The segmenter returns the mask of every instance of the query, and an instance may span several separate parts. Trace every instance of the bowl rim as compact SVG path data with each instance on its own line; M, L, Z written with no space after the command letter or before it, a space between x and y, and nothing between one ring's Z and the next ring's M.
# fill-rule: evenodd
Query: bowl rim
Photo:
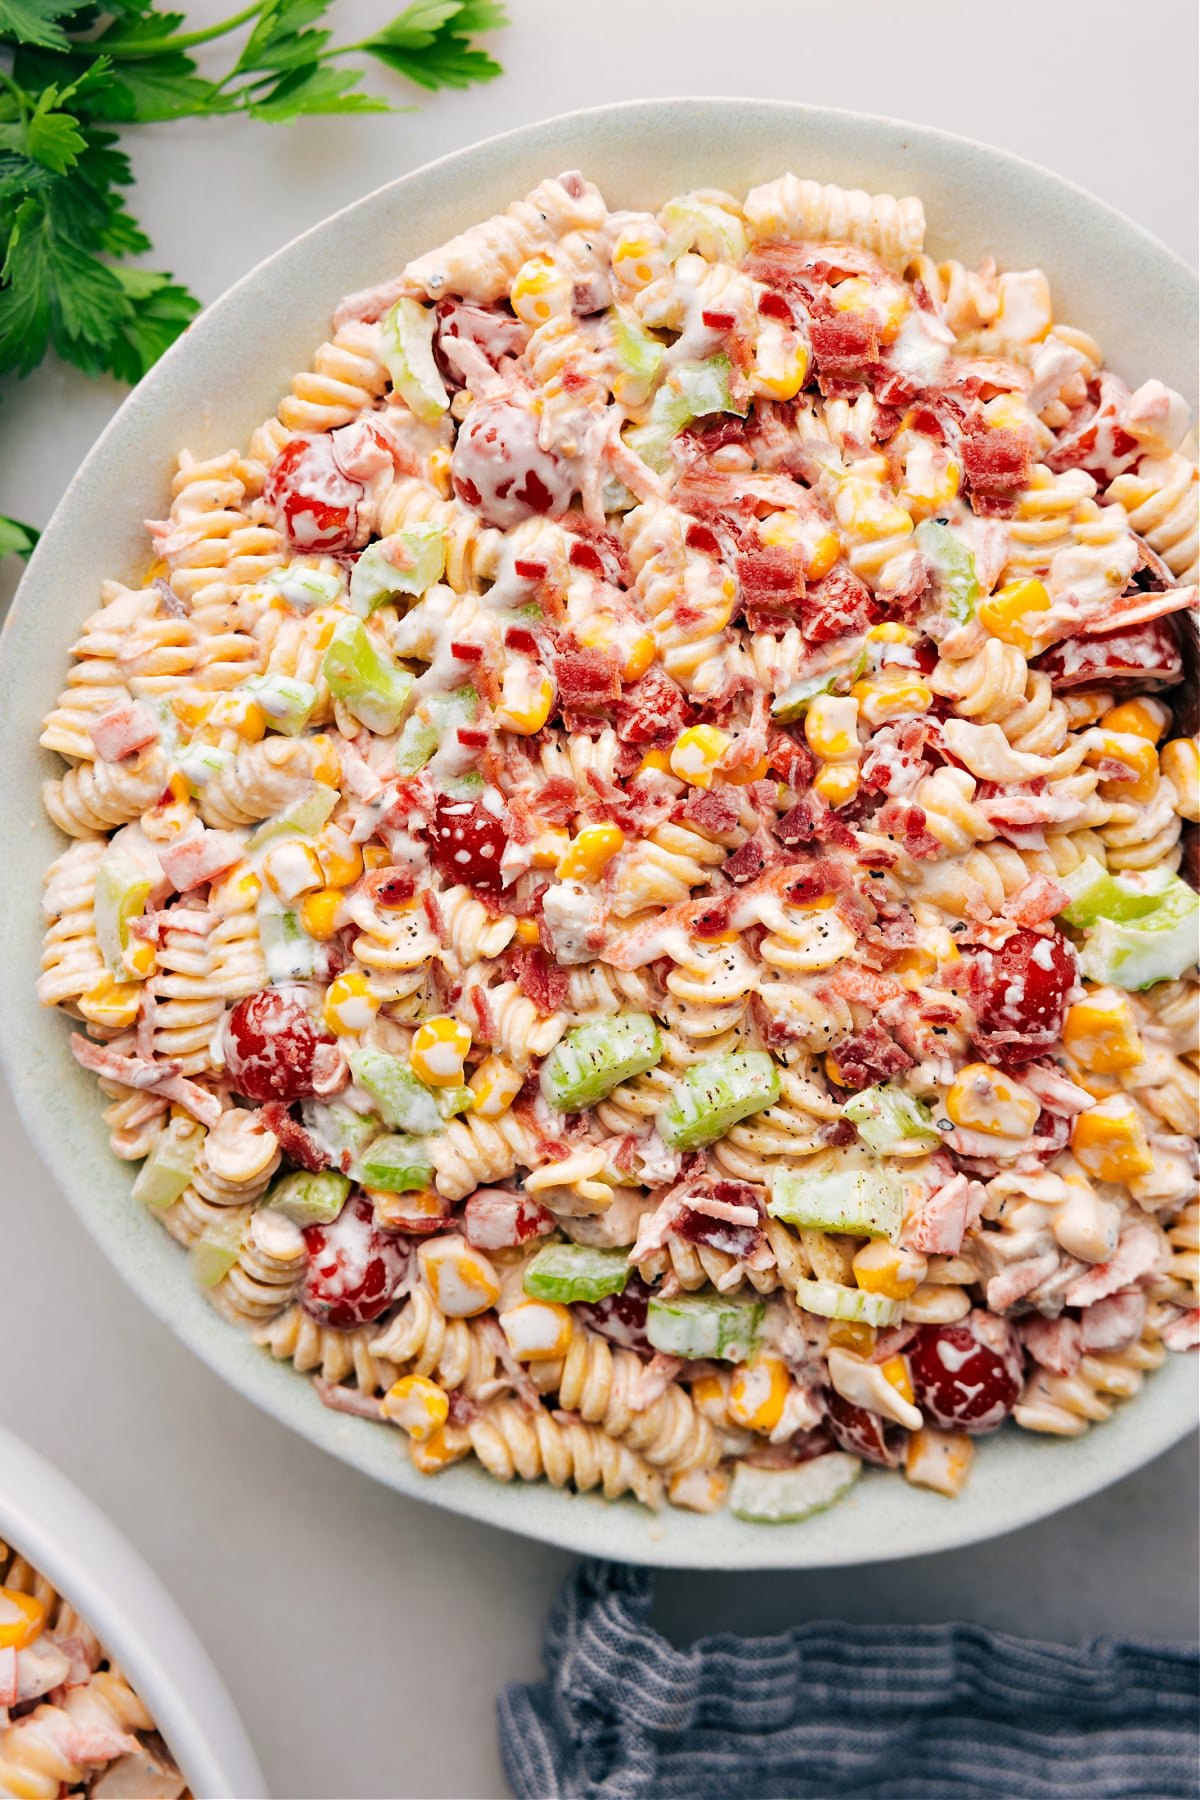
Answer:
M1103 1457L1087 1454L1087 1438L1073 1444L1072 1476L1032 1482L998 1520L968 1503L922 1514L924 1526L907 1532L902 1544L887 1538L815 1544L802 1533L731 1532L728 1544L696 1540L706 1521L685 1514L672 1532L652 1525L639 1534L633 1522L646 1516L628 1500L614 1505L537 1485L508 1487L464 1464L432 1481L414 1474L403 1458L385 1467L375 1441L382 1435L372 1423L329 1413L309 1391L305 1407L290 1405L287 1392L301 1389L289 1365L273 1363L243 1335L223 1327L221 1342L205 1328L213 1316L178 1307L128 1246L120 1244L82 1200L83 1177L73 1152L60 1143L23 1065L23 1048L6 1012L0 1016L0 1058L25 1127L70 1204L110 1261L155 1315L238 1392L320 1448L411 1497L551 1545L636 1563L694 1568L769 1568L850 1565L934 1553L1001 1536L1087 1498L1166 1451L1191 1430L1190 1379L1181 1357L1155 1375L1153 1392L1108 1428ZM1189 279L1189 266L1149 231L1078 184L1027 159L950 131L876 114L735 95L629 99L556 114L464 145L364 193L272 252L214 300L122 403L68 484L28 565L0 634L0 677L9 673L6 651L31 608L38 576L74 524L74 506L117 435L156 406L176 367L203 347L238 299L315 238L331 235L355 213L481 156L519 151L565 127L647 113L685 115L716 106L787 122L831 122L900 131L948 156L965 151L1016 170L1025 184L1076 202L1103 225L1133 236L1149 256ZM1020 1434L1024 1449L1044 1455L1064 1450L1056 1441ZM857 1495L883 1477L873 1473L837 1512L853 1518ZM983 1451L1013 1441L1010 1426ZM0 740L8 730L0 709Z
M98 1507L52 1463L0 1425L0 1536L27 1559L82 1616L142 1699L198 1800L221 1800L221 1796L252 1800L268 1792L247 1732L209 1654L179 1606L155 1572Z

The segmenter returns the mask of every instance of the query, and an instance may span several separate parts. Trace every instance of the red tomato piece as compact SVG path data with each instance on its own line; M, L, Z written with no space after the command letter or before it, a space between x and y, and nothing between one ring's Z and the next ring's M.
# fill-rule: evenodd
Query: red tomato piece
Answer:
M558 457L538 444L538 416L529 408L508 399L476 400L463 420L451 459L451 472L457 496L493 526L507 530L534 514L559 515L567 509L573 489L571 477Z
M409 1250L399 1238L376 1225L371 1203L361 1194L352 1195L332 1224L308 1226L303 1234L310 1261L300 1300L304 1310L324 1325L345 1331L375 1320L387 1308L409 1269Z
M336 463L329 435L301 435L291 440L268 472L262 494L294 548L301 551L346 551L355 546L358 528L358 506L365 492L362 484L346 476Z
M1055 929L1045 934L1026 929L1015 930L998 950L983 949L965 952L978 958L989 983L976 1007L977 1023L972 1035L979 1047L1010 1063L1026 1063L1056 1044L1061 1036L1069 992L1078 979L1075 955L1067 939Z
M834 1391L828 1396L826 1425L839 1448L884 1468L898 1468L903 1456L905 1434L902 1428L885 1420L879 1415L849 1401Z
M572 1310L585 1325L614 1343L649 1356L654 1354L646 1330L650 1291L637 1274L631 1274L622 1293L610 1295L599 1301L575 1303Z
M434 818L428 829L430 856L436 869L450 883L463 883L476 888L498 890L502 885L500 862L509 839L504 817L491 811L482 801L454 799L445 795L438 795Z
M960 1324L921 1327L907 1351L917 1405L938 1427L981 1435L997 1429L1014 1408L1021 1390L1023 1365L1021 1346L1015 1330L1007 1321L976 1309Z
M336 1040L322 1030L309 1013L304 989L279 987L262 990L239 1001L225 1021L224 1042L227 1073L234 1092L260 1103L275 1101L287 1103L315 1095L328 1095L346 1084L346 1064Z

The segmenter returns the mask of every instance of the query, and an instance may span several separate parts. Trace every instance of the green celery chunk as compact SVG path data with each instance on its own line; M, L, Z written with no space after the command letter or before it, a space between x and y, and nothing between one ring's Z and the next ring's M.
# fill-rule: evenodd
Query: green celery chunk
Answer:
M292 737L302 732L316 703L317 691L312 684L293 676L278 674L268 674L251 678L242 684L241 690L252 697L277 731Z
M447 1121L462 1113L472 1110L475 1102L474 1091L464 1083L445 1087L436 1087L432 1089L435 1102L443 1119Z
M339 600L344 588L344 581L340 573L336 574L307 566L299 562L293 562L270 572L263 585L268 590L279 595L293 611L307 613Z
M385 737L396 731L411 695L414 679L411 674L393 665L379 650L359 618L345 618L335 629L324 657L322 668L332 694L344 703L355 717L372 732Z
M1175 876L1165 868L1109 874L1098 860L1088 856L1074 870L1057 878L1072 898L1059 917L1075 928L1086 928L1104 919L1121 922L1140 919L1154 912Z
M540 1299L569 1303L577 1301L592 1302L623 1292L630 1272L627 1250L599 1249L571 1243L555 1243L541 1248L525 1268L523 1282L525 1294Z
M749 251L749 238L744 224L734 215L714 202L689 194L673 199L662 210L661 219L668 236L668 252L672 260L693 248L708 260L740 263Z
M444 695L431 695L421 699L405 722L396 744L395 763L397 773L407 777L417 774L435 753L440 742L452 735L458 726L472 723L478 714L479 696L474 687L466 686Z
M449 398L437 367L433 349L436 320L435 310L411 298L403 297L394 304L382 323L383 356L394 386L416 416L426 422L435 422L449 407Z
M141 916L156 880L142 862L119 849L110 849L104 854L97 868L94 887L94 920L97 942L107 967L117 981L126 981L133 978L125 963L125 954L130 944L130 928L133 920Z
M644 1013L624 1013L613 1018L590 1021L572 1028L543 1061L540 1078L541 1092L548 1104L560 1112L580 1111L597 1103L622 1082L655 1067L662 1057L661 1035L652 1017Z
M745 406L734 401L731 390L732 367L728 356L720 354L699 363L679 365L673 368L656 391L646 423L632 428L625 434L626 443L656 472L663 473L670 464L670 445L675 436L696 418L719 412L745 413Z
M973 554L961 537L947 526L932 519L926 519L918 526L913 538L914 545L926 556L936 575L940 592L945 599L949 615L956 623L963 624L974 618L979 597L979 587Z
M279 813L266 820L254 830L247 844L247 850L255 850L277 837L292 834L309 835L317 831L329 818L341 796L337 788L314 780L303 793Z
M359 1180L358 1171L362 1155L381 1133L381 1122L374 1114L362 1115L338 1103L306 1099L300 1104L303 1126L330 1155L334 1166Z
M423 1136L440 1133L443 1129L443 1120L433 1092L398 1058L368 1046L359 1046L349 1051L348 1058L353 1078L373 1099L385 1124L394 1130Z
M859 1137L872 1149L882 1155L917 1156L925 1154L940 1142L929 1108L892 1084L883 1084L860 1091L843 1105L843 1115L855 1125Z
M312 977L316 973L319 945L304 929L297 911L281 907L269 899L265 889L257 908L258 932L270 983L274 985Z
M737 1296L702 1293L683 1293L667 1299L654 1295L647 1308L647 1337L656 1350L687 1359L718 1359L741 1363L752 1356L765 1310L762 1300L748 1300Z
M231 1219L210 1224L191 1247L189 1258L192 1275L197 1285L205 1289L214 1287L226 1277L238 1261L244 1229L240 1220Z
M351 1183L347 1176L331 1169L318 1172L296 1171L277 1179L269 1189L263 1204L281 1213L302 1229L310 1225L330 1223L338 1217L349 1194Z
M190 1182L204 1134L190 1119L171 1119L160 1134L139 1172L131 1190L135 1199L157 1211L165 1210L178 1200Z
M372 543L360 554L350 577L349 600L352 610L364 620L378 606L399 595L420 596L440 579L445 567L445 533L443 527L432 523L420 523L395 533L387 542L401 552L401 563L384 553L380 542Z
M619 308L613 313L613 337L617 360L626 379L621 389L622 396L630 403L648 397L665 353L665 346L641 325L632 313Z
M658 1124L659 1134L670 1147L686 1151L701 1148L719 1138L734 1124L777 1101L782 1087L779 1070L768 1053L736 1050L693 1065L678 1082L662 1109Z
M781 1167L771 1171L768 1210L772 1216L800 1227L885 1238L894 1243L898 1237L903 1217L903 1191L897 1176L885 1170L850 1169L827 1172Z
M903 1315L903 1304L887 1297L830 1281L802 1279L796 1284L795 1297L800 1309L822 1317L881 1328L898 1323Z
M1123 921L1101 917L1089 931L1078 961L1083 975L1095 982L1137 992L1161 981L1177 979L1196 963L1200 949L1200 896L1174 874L1150 913Z
M433 1182L433 1166L420 1140L406 1135L385 1134L376 1138L361 1154L358 1164L358 1179L367 1187L394 1193L423 1190Z
M833 1505L847 1493L859 1477L862 1465L859 1458L839 1451L828 1453L792 1468L768 1469L745 1463L736 1463L728 1502L734 1515L749 1522L766 1524L798 1522Z
M772 716L781 723L792 723L803 717L816 697L823 694L847 694L866 671L868 659L864 650L852 662L821 674L799 679L773 700L771 707Z
M199 793L211 779L225 772L234 762L233 752L218 745L193 744L179 751L175 758L176 766L194 792Z

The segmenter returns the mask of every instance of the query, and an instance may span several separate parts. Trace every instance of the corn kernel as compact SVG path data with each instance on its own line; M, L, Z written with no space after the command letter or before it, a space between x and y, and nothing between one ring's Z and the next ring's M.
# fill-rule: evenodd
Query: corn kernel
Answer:
M637 633L626 652L622 670L622 677L625 682L637 681L650 667L657 656L657 647L654 638L647 633Z
M1099 742L1087 751L1085 760L1094 765L1102 765L1104 772L1098 788L1103 799L1142 802L1153 799L1158 787L1159 760L1155 744L1145 737L1134 734L1117 734L1101 729ZM1123 771L1114 775L1111 767L1114 763Z
M670 753L662 749L652 749L645 754L638 770L639 775L648 771L655 771L661 773L671 773Z
M914 1391L907 1360L903 1355L894 1355L883 1362L880 1366L880 1372L888 1382L910 1405L914 1403Z
M858 701L861 714L871 726L875 727L892 718L923 714L932 703L932 690L922 681L905 676L874 678L857 682L851 692Z
M438 1384L422 1375L406 1375L397 1380L383 1396L381 1406L384 1416L402 1428L417 1442L427 1442L445 1425L449 1414L449 1397Z
M566 1356L575 1332L575 1324L569 1308L563 1304L526 1298L499 1315L499 1323L513 1355L520 1361L533 1362L558 1360Z
M1071 1136L1071 1148L1078 1161L1090 1175L1107 1182L1124 1182L1153 1171L1154 1164L1140 1116L1132 1099L1125 1095L1113 1095L1074 1119Z
M379 1010L381 1001L372 991L367 976L360 971L350 970L336 977L326 991L323 1008L326 1025L336 1034L364 1031L369 1028Z
M679 779L699 788L710 788L717 762L733 740L724 731L710 724L703 724L688 728L681 733L670 751L669 764L671 770Z
M364 867L367 871L371 871L392 865L392 853L384 846L368 844L364 846L362 851Z
M624 833L614 824L606 822L582 828L558 863L555 873L562 879L585 881L595 880L624 844Z
M22 1650L34 1642L44 1629L47 1618L47 1606L34 1595L6 1586L0 1586L0 1649Z
M493 1266L484 1255L456 1236L444 1236L426 1240L419 1246L418 1257L422 1274L437 1306L447 1317L460 1318L476 1316L488 1310L499 1297L500 1285Z
M1157 744L1165 735L1170 723L1171 715L1169 709L1160 701L1144 696L1112 707L1104 713L1099 722L1104 729L1115 733L1142 736Z
M808 374L809 358L807 347L794 328L784 325L782 321L768 321L762 324L757 335L754 361L749 374L750 387L755 394L783 402L794 398L803 387Z
M905 626L896 621L889 621L872 626L865 634L868 641L892 643L910 645L916 642L919 635L916 630Z
M874 1327L850 1321L831 1320L828 1326L827 1337L829 1343L852 1351L859 1355L868 1356L873 1349L877 1338Z
M928 1261L920 1253L895 1246L882 1239L868 1241L854 1254L853 1269L858 1287L866 1292L879 1294L896 1301L907 1299L926 1277Z
M831 571L841 554L842 546L841 541L833 531L825 530L819 534L807 555L805 572L808 579L814 581L820 580Z
M510 290L510 300L514 311L525 324L535 328L547 322L556 314L569 312L573 286L565 271L559 269L549 257L538 254L525 262L517 271Z
M973 1440L964 1434L946 1432L924 1427L910 1435L906 1448L905 1475L910 1483L931 1489L948 1497L954 1497L960 1492L968 1476L974 1452Z
M946 1096L945 1109L954 1124L992 1136L1016 1139L1027 1137L1035 1124L1041 1109L1035 1096L1000 1070L983 1063L974 1063L962 1068Z
M769 767L769 758L765 754L752 764L746 764L724 772L725 778L731 785L740 786L752 784L765 778Z
M189 730L194 730L206 721L214 701L210 698L202 695L195 690L187 690L182 693L173 696L171 700L171 708L179 723Z
M531 866L537 868L555 868L569 847L570 841L569 834L564 827L550 826L542 829L530 847Z
M257 872L243 863L237 865L209 889L209 909L224 916L236 912L255 908L262 893L262 882Z
M858 791L859 779L857 768L850 764L827 764L819 770L813 782L814 790L832 807L836 809L852 800Z
M93 1024L118 1028L124 1028L135 1024L140 1007L141 989L136 982L119 982L106 973L78 1000L79 1009L84 1018Z
M437 1087L459 1086L462 1082L465 1060L472 1044L472 1034L467 1025L448 1015L439 1015L422 1022L414 1035L410 1052L410 1063L415 1074L429 1085Z
M1035 577L1011 582L979 602L978 620L991 635L1027 654L1035 648L1035 635L1023 623L1028 617L1048 610L1051 604L1049 595L1043 583Z
M763 1353L750 1362L735 1369L729 1389L728 1412L732 1421L746 1429L767 1434L774 1429L781 1419L790 1384L788 1371L780 1358Z
M1162 773L1169 782L1177 795L1176 810L1181 817L1194 823L1200 821L1200 752L1194 739L1176 738L1163 745L1160 761Z
M155 972L157 961L155 946L144 938L132 938L122 957L123 966L131 978L137 981L143 981Z
M619 234L612 251L612 264L614 273L626 288L641 289L666 272L667 265L662 245L653 241L642 229L628 228Z
M901 952L888 970L910 992L926 984L937 971L938 962L931 952L921 947L913 947Z
M472 1111L475 1118L496 1119L508 1110L523 1085L523 1075L503 1057L494 1055L489 1057L476 1068L468 1084L475 1095L475 1102Z
M882 284L865 276L853 276L839 283L831 290L830 297L835 310L867 313L878 322L880 339L886 343L893 341L908 308L907 292L896 283L889 282Z
M329 825L316 837L315 846L325 882L329 887L349 887L363 874L364 858L359 847L343 828Z
M306 932L315 939L322 942L329 941L338 931L344 893L338 888L325 888L305 895L301 902L299 911L301 924Z
M496 723L502 728L520 735L532 735L544 726L552 710L555 694L554 682L538 665L525 658L511 660L505 667L501 687L501 701L495 712Z
M443 1427L424 1440L409 1437L409 1453L414 1466L423 1474L435 1474L466 1456L471 1448L467 1432Z
M324 885L324 877L318 856L311 845L298 839L291 839L270 850L263 861L263 873L268 885L281 899L292 900L307 892L319 889Z
M823 1059L823 1066L827 1079L836 1086L843 1086L847 1085L833 1052L827 1052Z
M341 777L341 763L334 741L325 733L314 736L309 742L310 750L315 754L316 760L312 767L312 778L326 785L336 787L340 785Z
M1137 1031L1131 1007L1126 996L1111 989L1098 989L1068 1008L1063 1026L1063 1043L1073 1060L1089 1071L1109 1074L1135 1067L1146 1059L1144 1049Z
M804 726L806 742L816 755L827 761L842 761L856 759L859 753L859 743L857 735L858 702L856 698L822 694L813 699L805 716Z
M264 737L267 727L266 716L259 704L249 696L235 689L218 696L209 707L207 725L214 730L230 730L248 743L258 742Z
M668 1478L668 1492L671 1506L706 1514L720 1510L727 1496L731 1478L726 1470L693 1467L677 1471Z

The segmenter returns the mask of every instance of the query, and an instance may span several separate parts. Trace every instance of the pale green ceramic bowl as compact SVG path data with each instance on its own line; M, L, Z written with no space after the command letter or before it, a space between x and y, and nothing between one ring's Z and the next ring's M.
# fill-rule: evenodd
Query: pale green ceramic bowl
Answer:
M1158 1455L1187 1431L1195 1415L1195 1370L1178 1358L1150 1379L1141 1398L1077 1442L1058 1442L1008 1429L981 1444L969 1490L953 1503L872 1472L837 1510L800 1525L756 1529L727 1515L651 1514L539 1486L503 1486L468 1464L430 1480L412 1472L398 1434L325 1410L311 1387L220 1320L191 1286L185 1256L129 1197L130 1169L110 1158L94 1085L71 1060L64 1021L40 1011L35 998L41 872L61 844L39 809L38 782L58 765L36 748L41 719L60 687L80 620L95 608L101 576L137 577L147 559L142 520L163 516L174 457L182 445L203 456L244 442L325 336L333 305L564 168L580 167L616 206L652 206L694 185L740 191L782 172L924 198L931 250L972 262L990 252L1005 266L1041 265L1052 279L1058 314L1093 331L1127 380L1158 376L1190 396L1196 391L1194 278L1161 244L1078 188L1040 169L982 145L904 123L783 103L698 99L633 102L567 115L490 140L403 177L321 224L262 264L207 311L128 399L73 480L30 565L4 633L0 672L0 746L5 774L0 829L8 869L2 1037L9 1077L29 1132L81 1219L150 1308L241 1393L333 1454L409 1495L554 1544L618 1559L692 1567L800 1567L899 1558L987 1539L1080 1500Z

